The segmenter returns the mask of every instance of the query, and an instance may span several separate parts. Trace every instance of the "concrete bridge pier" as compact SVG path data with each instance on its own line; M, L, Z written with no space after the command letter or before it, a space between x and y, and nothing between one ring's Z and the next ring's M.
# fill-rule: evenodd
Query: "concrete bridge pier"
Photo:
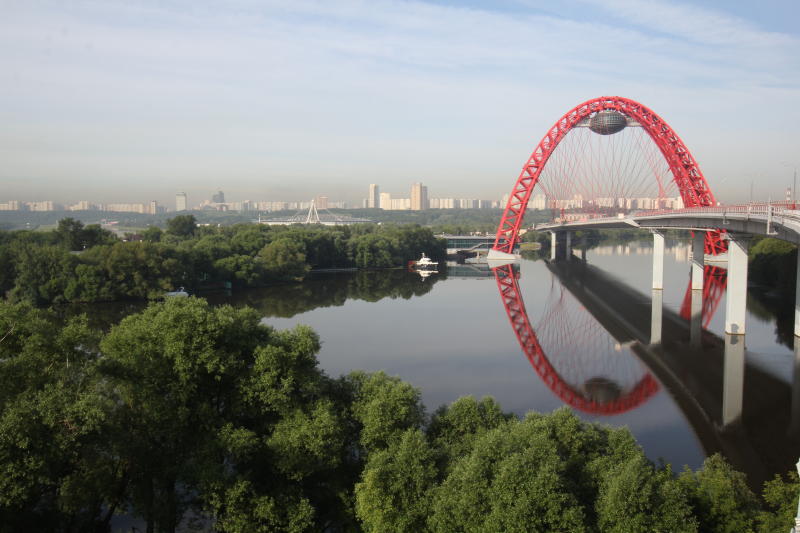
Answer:
M701 231L695 231L692 241L691 280L691 305L690 328L690 346L699 348L700 344L702 331L702 304L704 277L705 241L706 232Z
M661 343L662 339L663 307L663 290L653 289L652 291L651 308L651 320L650 343L652 345Z
M794 336L794 358L793 379L791 401L790 421L789 430L789 435L795 437L800 437L800 336Z
M700 347L701 342L702 328L703 291L691 289L690 326L690 346L695 348Z
M796 280L795 315L794 328L795 342L795 346L798 342L798 337L800 337L800 258L797 262L796 271Z
M726 319L725 333L733 335L745 335L745 330L747 286L748 266L748 243L746 239L738 236L734 237L728 234L728 264L726 306Z
M703 290L704 276L705 242L706 233L702 231L695 231L692 243L692 265L691 276L692 290Z
M736 335L726 334L725 339L723 380L722 427L727 427L741 419L743 404L743 388L745 364L745 335Z
M794 338L794 355L793 380L789 434L794 437L800 437L800 260L797 260L796 279L797 284L796 288L795 311Z
M657 290L663 290L664 251L664 234L656 230L651 230L654 239L653 250L653 270L652 289Z
M566 231L565 257L568 262L572 256L572 231Z
M745 359L745 330L748 260L748 240L740 236L732 236L729 232L728 237L728 274L726 300L726 331L723 388L723 425L727 426L740 418L742 410L742 393L744 377Z
M551 237L550 258L551 262L556 260L557 243L557 234L554 230L550 232Z

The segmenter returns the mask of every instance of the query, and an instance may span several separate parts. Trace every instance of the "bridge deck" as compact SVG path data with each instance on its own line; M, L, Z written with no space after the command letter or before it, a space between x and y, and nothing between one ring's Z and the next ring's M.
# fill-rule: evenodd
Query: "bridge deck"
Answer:
M741 206L725 206L709 208L693 208L676 210L649 212L639 212L623 217L596 218L578 221L541 224L535 225L533 229L537 231L553 231L557 232L611 229L627 229L634 228L653 229L722 230L733 233L772 236L796 244L800 244L800 210L772 206L765 204L753 204Z

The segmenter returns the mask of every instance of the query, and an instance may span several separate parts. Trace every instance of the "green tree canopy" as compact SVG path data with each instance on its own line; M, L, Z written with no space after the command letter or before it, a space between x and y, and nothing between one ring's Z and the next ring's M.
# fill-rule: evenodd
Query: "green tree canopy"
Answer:
M197 223L194 215L186 214L184 215L178 215L172 218L167 221L167 233L173 235L184 238L193 236L195 234Z

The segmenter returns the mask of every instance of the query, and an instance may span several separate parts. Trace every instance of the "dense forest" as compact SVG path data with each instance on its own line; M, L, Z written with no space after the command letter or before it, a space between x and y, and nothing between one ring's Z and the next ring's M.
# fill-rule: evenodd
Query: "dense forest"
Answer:
M0 304L0 531L107 532L119 517L138 521L147 533L198 529L225 532L442 532L495 531L634 532L769 532L789 530L800 486L795 474L768 482L759 496L750 491L743 477L717 456L708 458L700 470L677 472L649 461L628 431L583 422L565 408L548 415L530 413L522 419L504 412L493 399L465 397L428 415L414 386L382 373L355 372L335 379L320 371L316 357L321 341L307 326L281 332L263 324L260 314L251 308L216 307L194 297L154 303L104 333L93 330L82 316L61 324L49 311L22 304Z
M182 215L170 219L165 230L152 226L132 241L124 241L97 225L85 225L73 219L62 219L54 232L36 232L24 230L0 232L0 292L12 300L46 304L64 302L89 302L155 298L181 286L193 291L226 283L234 287L256 287L279 281L302 279L310 269L339 268L382 268L403 266L423 252L438 260L445 259L445 242L435 238L431 230L414 225L294 226L271 226L256 224L239 224L231 226L198 226L192 215Z

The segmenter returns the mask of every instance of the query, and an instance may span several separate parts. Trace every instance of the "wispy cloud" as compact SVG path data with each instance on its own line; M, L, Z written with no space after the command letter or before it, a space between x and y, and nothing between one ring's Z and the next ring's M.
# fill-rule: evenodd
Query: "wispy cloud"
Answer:
M560 113L581 100L604 93L621 93L639 98L685 127L691 126L700 140L737 122L756 123L767 139L799 117L786 107L800 95L800 48L796 37L761 28L725 12L652 0L572 0L570 11L554 12L551 3L526 2L529 7L505 11L400 0L277 1L233 0L224 4L181 0L128 3L86 1L17 3L0 22L0 156L6 163L0 175L51 176L57 167L65 177L122 168L124 176L159 176L158 184L179 184L199 175L260 175L265 186L283 176L311 175L357 188L373 179L378 168L387 181L405 185L409 176L474 194L487 191L486 177L515 172L526 151ZM713 151L712 168L742 167L719 158ZM775 145L788 147L786 136L775 134ZM745 132L730 152L742 153ZM163 180L165 167L175 178Z

